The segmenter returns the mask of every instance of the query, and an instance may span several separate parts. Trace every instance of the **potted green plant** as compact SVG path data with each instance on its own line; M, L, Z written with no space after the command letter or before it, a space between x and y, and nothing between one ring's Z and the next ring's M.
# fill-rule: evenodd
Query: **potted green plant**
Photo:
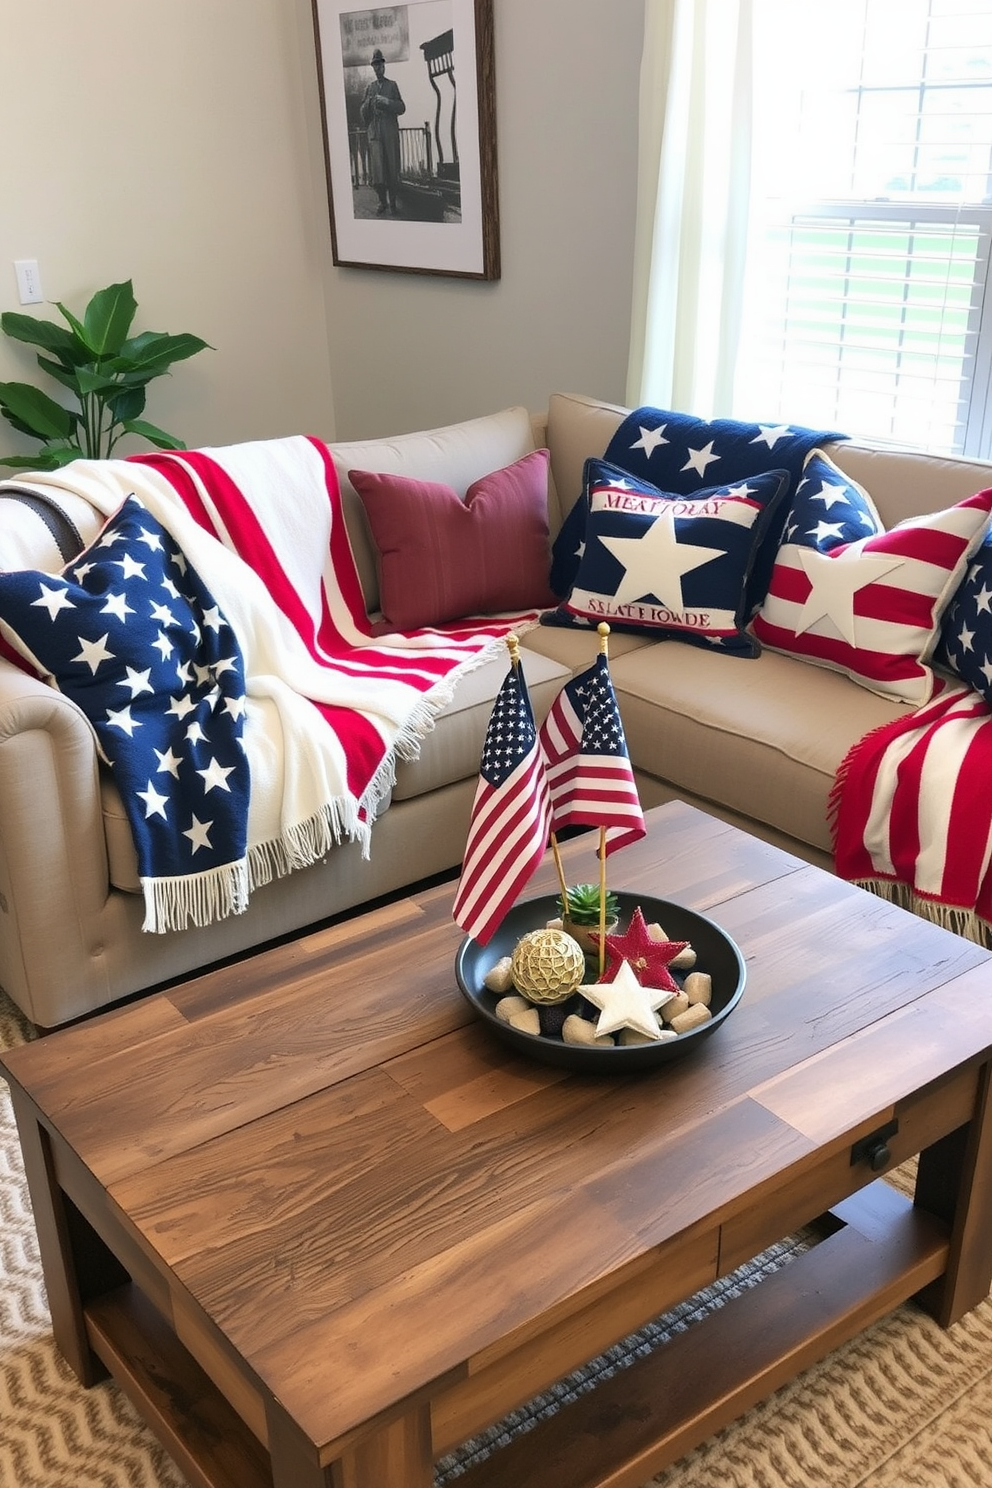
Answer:
M55 470L77 458L107 458L123 434L137 435L161 449L183 449L183 441L143 419L147 385L178 361L189 358L209 345L196 335L152 332L130 333L137 306L130 280L103 288L93 296L80 319L60 303L56 305L67 325L10 311L0 316L0 330L15 340L41 348L37 355L38 366L71 394L76 406L66 406L27 382L0 382L0 412L16 431L42 442L38 453L0 457L0 465L22 469Z
M558 906L562 921L562 928L577 941L587 955L598 955L598 942L591 940L590 931L599 932L601 920L600 909L600 887L598 883L574 884L566 887L567 903L559 893ZM619 906L617 896L607 889L605 906L606 914L606 930L609 934L617 927Z

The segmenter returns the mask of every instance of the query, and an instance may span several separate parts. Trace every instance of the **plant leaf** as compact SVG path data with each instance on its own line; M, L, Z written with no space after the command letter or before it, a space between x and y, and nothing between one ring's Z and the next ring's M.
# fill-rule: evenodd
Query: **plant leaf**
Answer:
M76 367L67 367L63 364L52 360L39 354L37 358L38 365L53 378L78 396L79 392L78 376Z
M176 450L185 449L186 445L180 440L146 421L129 419L121 421L123 429L127 432L144 438L158 448Z
M0 457L0 465L16 469L46 471L57 469L80 457L81 451L76 443L60 443L46 445L35 454Z
M71 333L53 322L15 312L4 312L0 317L0 327L7 336L24 343L43 347L73 363L78 361L82 350Z
M146 373L151 376L160 375L173 363L191 357L204 349L211 349L206 342L197 336L186 333L177 334L146 332L124 343L118 355L107 366L113 371Z
M125 387L113 396L108 396L105 401L107 407L118 422L137 419L144 410L146 402L146 398L143 385L135 387Z
M74 425L72 414L44 393L30 385L16 382L0 382L0 407L9 411L29 428L33 434L46 440L67 438L72 432Z
M84 395L96 394L100 397L110 390L117 388L121 384L112 376L108 375L105 371L88 366L77 369L77 377L79 392Z
M132 281L127 281L111 285L95 293L84 312L84 331L86 342L98 356L112 356L117 354L124 343L138 306L133 293ZM59 309L66 313L60 304Z

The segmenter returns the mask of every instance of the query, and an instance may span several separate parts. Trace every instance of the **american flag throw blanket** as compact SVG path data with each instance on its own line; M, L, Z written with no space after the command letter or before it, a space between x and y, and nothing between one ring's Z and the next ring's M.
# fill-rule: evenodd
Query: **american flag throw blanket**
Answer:
M931 702L865 736L852 748L838 772L831 801L837 872L844 878L868 888L979 943L992 947L992 711L977 691L940 678Z
M44 650L65 621L64 677L75 677L80 701L109 655L125 655L129 625L146 627L142 654L120 669L116 698L96 700L97 738L115 773L135 838L146 911L144 929L158 931L205 923L246 908L249 889L320 859L339 840L358 841L369 856L371 821L393 782L397 758L413 758L462 674L487 660L510 629L536 621L536 615L476 619L448 628L372 637L329 451L320 441L300 436L220 448L75 463L56 473L33 473L17 486L57 498L60 491L81 495L109 519L101 536L59 576L31 573L32 593L20 601L34 628L27 644L12 613L4 634L35 667L73 695ZM115 565L87 637L82 632L89 559ZM193 649L175 649L183 623L197 638ZM158 546L157 565L148 562L152 545Z

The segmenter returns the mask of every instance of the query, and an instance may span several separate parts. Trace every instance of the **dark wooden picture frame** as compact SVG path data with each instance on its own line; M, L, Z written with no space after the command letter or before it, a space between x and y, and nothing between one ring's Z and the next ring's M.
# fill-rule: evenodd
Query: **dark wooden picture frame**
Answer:
M359 8L354 0L312 0L333 257L338 266L494 280L500 276L495 110L493 0L412 0L403 4Z

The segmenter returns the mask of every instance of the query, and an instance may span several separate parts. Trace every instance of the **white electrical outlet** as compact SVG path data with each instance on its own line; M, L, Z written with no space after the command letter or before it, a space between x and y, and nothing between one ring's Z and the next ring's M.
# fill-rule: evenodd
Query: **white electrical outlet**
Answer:
M31 304L43 302L44 297L42 291L38 264L36 260L16 260L14 266L17 280L20 304Z

